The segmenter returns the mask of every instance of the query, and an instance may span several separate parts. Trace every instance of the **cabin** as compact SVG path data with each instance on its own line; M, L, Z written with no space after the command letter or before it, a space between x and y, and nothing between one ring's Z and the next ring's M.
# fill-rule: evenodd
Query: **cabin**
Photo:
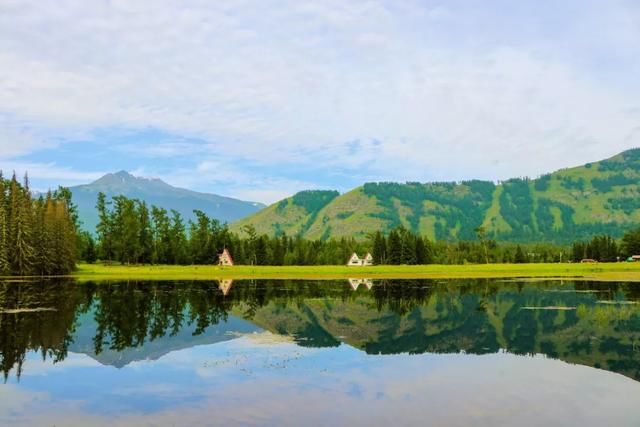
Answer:
M627 258L627 262L640 262L640 255L632 255L631 257Z
M373 258L371 254L367 253L365 257L361 259L358 255L354 252L349 259L347 263L347 266L372 266L373 264Z
M583 259L579 262L584 263L597 263L598 261L594 259Z
M219 254L219 258L218 263L219 266L233 266L233 260L228 250L225 248L221 254Z
M349 259L347 263L347 266L361 266L363 265L362 261L355 252L354 252Z
M363 260L363 265L366 266L372 266L373 264L373 258L371 254L369 253L367 253Z

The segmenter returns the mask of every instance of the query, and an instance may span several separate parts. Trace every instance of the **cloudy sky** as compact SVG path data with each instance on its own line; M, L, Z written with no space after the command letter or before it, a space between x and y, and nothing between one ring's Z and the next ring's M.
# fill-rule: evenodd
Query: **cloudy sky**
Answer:
M145 0L0 0L0 169L28 173L37 189L88 182L104 173L124 169L142 176L159 177L174 185L268 203L304 188L331 188L346 190L367 181L408 181L457 180L474 177L497 180L515 176L534 176L551 170L597 160L640 145L640 1L522 0L377 1Z

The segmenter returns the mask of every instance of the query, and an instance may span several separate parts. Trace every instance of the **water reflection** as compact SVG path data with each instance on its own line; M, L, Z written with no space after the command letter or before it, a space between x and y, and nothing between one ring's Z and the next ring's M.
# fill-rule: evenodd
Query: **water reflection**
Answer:
M472 353L483 354L505 351L515 354L540 354L568 362L605 369L640 381L640 292L637 286L623 283L575 282L501 282L490 280L463 280L438 282L423 280L374 281L367 279L350 279L346 281L315 282L305 281L252 281L87 283L33 282L0 284L0 366L6 381L12 372L17 377L23 374L25 357L29 352L38 351L43 359L61 362L72 352L85 354L105 365L121 367L138 360L155 360L174 350L227 341L241 335L264 331L289 338L300 348L336 347L343 343L370 354Z

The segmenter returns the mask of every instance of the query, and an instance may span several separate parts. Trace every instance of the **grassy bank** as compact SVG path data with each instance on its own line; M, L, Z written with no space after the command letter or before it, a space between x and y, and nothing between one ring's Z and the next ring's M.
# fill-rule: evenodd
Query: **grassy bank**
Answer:
M527 277L535 278L546 277L570 277L586 279L607 280L640 281L640 263L600 263L598 264L509 264L463 265L388 266L358 267L334 266L237 266L229 267L207 266L171 266L167 265L153 266L128 266L91 264L81 264L73 276L80 280L206 280L229 278L238 279L278 278L285 279L328 279L351 278L504 278Z

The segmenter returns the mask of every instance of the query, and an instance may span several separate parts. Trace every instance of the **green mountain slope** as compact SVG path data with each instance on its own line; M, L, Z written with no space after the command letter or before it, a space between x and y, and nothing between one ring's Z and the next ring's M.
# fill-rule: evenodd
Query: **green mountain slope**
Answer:
M93 232L98 221L97 212L95 208L98 193L103 192L109 197L120 195L145 201L150 205L155 205L169 210L174 208L186 219L194 219L193 210L197 209L222 222L231 222L256 212L265 206L261 203L249 202L207 193L201 193L171 186L159 179L150 179L135 177L125 171L106 175L90 184L71 187L74 203L78 205L80 219L83 223L83 228Z
M301 193L277 203L232 225L232 229L239 230L242 225L251 224L261 233L276 235L283 232L313 239L324 239L330 237L363 237L378 230L387 231L399 225L437 240L474 239L476 227L484 226L490 236L498 240L517 241L548 241L565 242L602 233L619 236L626 230L640 223L640 149L632 149L606 160L578 167L562 170L533 179L516 178L496 184L492 182L475 180L459 182L417 183L367 183L347 193L330 198L324 196L328 192L304 192L306 204L301 204L295 200L301 197ZM321 200L310 203L314 196Z
M334 200L340 194L336 191L302 191L291 197L269 206L255 214L247 218L248 220L243 219L233 224L232 229L237 232L240 232L244 226L250 224L254 226L258 234L268 234L275 235L285 232L291 235L301 235L306 233L311 225L316 221L318 212L325 206Z

